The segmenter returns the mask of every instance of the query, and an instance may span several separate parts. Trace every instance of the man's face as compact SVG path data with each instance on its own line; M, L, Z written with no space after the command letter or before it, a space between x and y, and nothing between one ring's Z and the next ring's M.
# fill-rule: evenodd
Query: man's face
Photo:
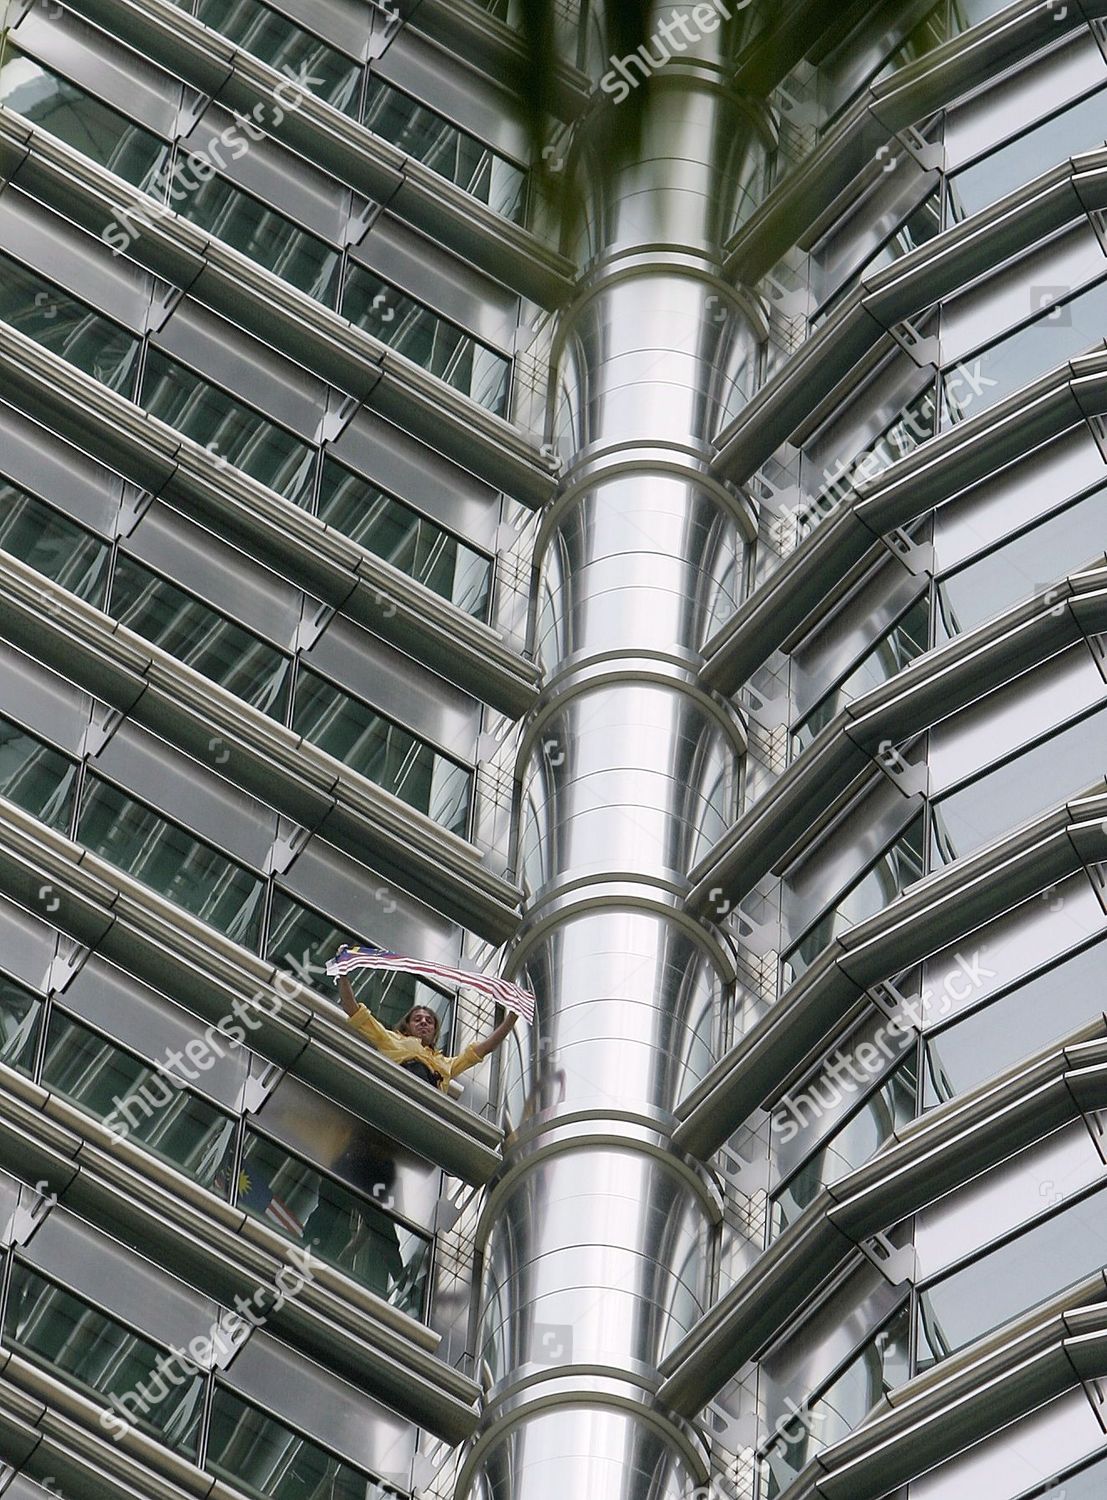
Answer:
M433 1044L437 1030L437 1021L434 1013L427 1009L420 1009L414 1011L408 1020L408 1033L426 1045Z

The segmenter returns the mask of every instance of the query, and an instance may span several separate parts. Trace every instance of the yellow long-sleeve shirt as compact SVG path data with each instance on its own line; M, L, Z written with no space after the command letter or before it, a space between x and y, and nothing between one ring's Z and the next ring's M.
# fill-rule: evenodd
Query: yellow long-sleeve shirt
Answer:
M350 1024L368 1039L372 1045L388 1059L400 1065L414 1059L423 1063L438 1075L440 1088L462 1072L483 1060L472 1043L456 1056L448 1057L415 1038L387 1028L362 1004L349 1018Z

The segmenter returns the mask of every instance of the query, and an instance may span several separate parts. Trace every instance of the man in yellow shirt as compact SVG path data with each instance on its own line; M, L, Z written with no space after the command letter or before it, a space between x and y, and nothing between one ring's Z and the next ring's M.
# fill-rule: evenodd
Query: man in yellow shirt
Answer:
M344 974L338 981L340 1001L353 1026L385 1057L439 1089L445 1089L448 1083L462 1072L475 1065L500 1046L516 1023L518 1017L511 1012L484 1038L467 1046L458 1056L446 1057L435 1048L439 1027L438 1017L429 1007L415 1006L400 1020L395 1030L385 1027L355 996L348 978Z

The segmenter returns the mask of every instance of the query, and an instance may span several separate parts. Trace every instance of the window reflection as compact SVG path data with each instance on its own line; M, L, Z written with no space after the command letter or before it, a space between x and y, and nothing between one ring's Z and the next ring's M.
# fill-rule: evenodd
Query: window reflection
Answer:
M236 941L254 949L258 942L264 881L162 815L96 776L90 774L82 800L77 836L90 850Z
M453 831L464 834L468 817L471 774L410 733L307 669L301 669L297 678L292 726L295 732Z
M98 607L102 604L104 586L106 579L109 544L34 497L0 477L0 547L75 595Z
M881 638L835 690L820 701L794 733L793 752L797 753L807 747L814 739L848 704L892 678L928 649L930 611L928 598L924 596Z
M36 1364L106 1404L113 1396L121 1411L117 1419L153 1433L174 1450L194 1457L205 1377L198 1373L190 1375L179 1360L173 1368L176 1384L163 1373L171 1352L136 1334L75 1295L18 1261L14 1262L4 1324L5 1342Z
M497 415L505 414L510 365L507 359L486 347L452 323L360 265L352 265L343 288L341 311L346 318Z
M358 64L308 31L256 0L198 0L195 13L201 21L290 78L302 83L303 88L342 110L356 110L361 70Z
M63 832L70 827L73 795L76 779L76 766L74 762L6 718L0 717L0 796L5 797L49 826Z
M33 1072L43 1004L40 997L4 976L0 975L0 1062L29 1075Z
M395 1492L327 1452L217 1383L214 1392L205 1466L239 1490L263 1500L388 1500Z
M920 814L896 841L844 895L833 910L824 915L785 959L786 981L790 983L801 975L837 935L880 911L923 875L923 821Z
M233 1136L234 1120L181 1084L173 1083L146 1061L126 1051L56 1008L50 1019L41 1083L107 1124L112 1133L134 1141L203 1186L211 1186L222 1151Z
M290 664L289 659L236 623L162 579L123 554L118 556L112 582L109 611L120 622L262 711L282 719Z
M922 1371L979 1337L1102 1269L1107 1231L1107 1195L1101 1190L1064 1209L922 1292L919 1297L917 1363Z
M51 282L0 253L0 319L118 393L130 396L140 342L131 334Z
M215 457L231 464L288 498L298 499L310 481L315 455L313 448L159 350L148 349L140 400L145 409L209 450Z
M318 512L320 518L469 614L482 619L486 617L491 579L491 561L400 501L328 458L323 465Z

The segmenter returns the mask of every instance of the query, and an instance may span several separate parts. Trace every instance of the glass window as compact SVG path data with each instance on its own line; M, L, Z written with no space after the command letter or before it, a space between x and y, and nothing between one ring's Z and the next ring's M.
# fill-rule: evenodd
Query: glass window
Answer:
M356 111L361 70L358 64L289 19L256 0L198 0L196 14L201 21L300 84L304 89L340 109Z
M38 499L0 477L0 547L75 595L98 607L102 605L109 545Z
M359 264L350 267L344 286L341 309L344 316L417 364L500 416L505 411L510 364L504 357L487 348L459 328Z
M0 319L122 395L131 395L139 341L131 334L36 273L0 253Z
M875 645L835 690L822 700L797 729L794 736L794 753L804 749L848 704L891 679L928 649L930 602L924 595Z
M170 148L166 143L19 50L6 39L3 64L0 68L0 103L55 136L111 172L143 190L148 190L168 159Z
M1025 982L953 1026L927 1039L925 1047L924 1107L928 1108L974 1087L1103 1013L1104 946L1099 942Z
M260 1500L366 1500L388 1500L396 1492L332 1455L217 1383L214 1392L205 1466L237 1489Z
M798 1218L820 1191L870 1160L901 1125L914 1118L916 1105L917 1071L914 1058L908 1058L824 1144L774 1198L770 1230L774 1237Z
M906 217L876 252L871 255L835 290L834 294L812 321L812 328L817 327L860 280L883 269L936 236L941 230L941 206L938 191L934 190Z
M949 201L951 222L963 220L1074 155L1103 146L1107 140L1107 91L1100 90L1020 135L1006 145L952 176L949 182Z
M821 1395L776 1425L781 1437L766 1453L763 1494L769 1500L780 1494L815 1455L851 1434L883 1397L909 1378L909 1312L905 1305L846 1366Z
M197 1182L227 1196L214 1180L220 1158L234 1130L234 1121L210 1103L187 1090L183 1082L173 1083L160 1071L57 1009L50 1015L42 1084L104 1122L116 1135L130 1139Z
M1107 279L1063 301L1070 288L1055 286L1028 287L1028 310L1039 314L1034 321L996 343L972 361L970 370L964 362L943 375L942 426L947 428L990 407L1071 358L1102 342L1107 310Z
M958 859L1010 831L1015 817L1020 824L1102 779L1104 731L1107 724L1107 710L1101 709L932 805L934 858L944 863Z
M922 830L923 822L920 815L886 852L845 894L834 909L822 917L787 957L785 965L790 966L792 980L800 976L837 935L880 911L923 874Z
M112 581L109 611L117 620L262 711L283 719L290 660L242 627L162 579L125 555L119 555Z
M148 350L140 398L145 409L206 448L217 458L226 461L289 499L298 499L310 482L315 453L313 448L155 348Z
M438 821L451 831L463 834L468 820L471 773L410 733L307 669L301 667L296 684L292 727L296 732L348 766Z
M195 191L182 195L182 201L174 205L179 213L260 265L327 306L334 304L340 255L337 250L218 175L210 176Z
M917 1362L921 1371L1016 1316L1102 1269L1107 1231L1107 1198L1102 1190L1057 1213L924 1291L919 1298Z
M258 1134L248 1130L234 1200L237 1205L293 1241L309 1246L312 1252L415 1318L422 1318L430 1247L429 1240L406 1229L384 1210L392 1205L391 1181L383 1180L372 1187L375 1202L328 1178Z
M118 1420L155 1434L175 1450L194 1456L205 1375L191 1375L178 1363L173 1372L179 1383L164 1377L160 1364L170 1353L18 1261L14 1262L4 1323L5 1342L35 1363L104 1402L115 1396L123 1413Z
M67 757L5 718L0 717L0 795L7 798L52 828L65 832L69 829L77 766Z
M421 162L510 220L521 222L525 206L526 176L522 170L433 110L372 74L367 80L364 122L368 128L403 152Z
M43 1005L40 997L4 976L0 975L0 1062L30 1076L34 1068L36 1047Z
M1107 503L1102 493L1088 496L938 583L938 624L948 639L967 631L1021 600L1036 595L1052 583L1107 552Z
M399 501L328 458L323 465L318 513L320 518L471 615L482 619L486 617L491 578L490 560Z
M255 948L258 942L264 881L169 820L93 774L86 784L78 821L78 838L93 852L246 947Z

